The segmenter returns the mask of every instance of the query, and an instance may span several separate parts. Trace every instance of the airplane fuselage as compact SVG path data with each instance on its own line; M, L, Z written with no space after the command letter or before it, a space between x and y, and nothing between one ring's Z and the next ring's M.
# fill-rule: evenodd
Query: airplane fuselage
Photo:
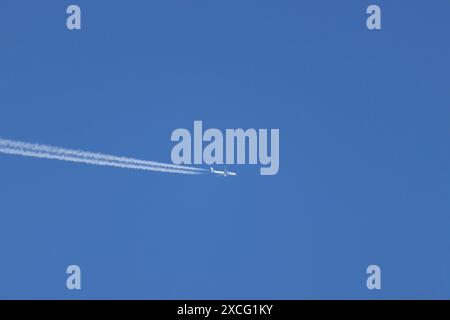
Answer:
M214 174L221 176L227 177L228 176L237 176L237 173L232 172L225 170L226 171L222 171L214 170L211 166L211 173Z

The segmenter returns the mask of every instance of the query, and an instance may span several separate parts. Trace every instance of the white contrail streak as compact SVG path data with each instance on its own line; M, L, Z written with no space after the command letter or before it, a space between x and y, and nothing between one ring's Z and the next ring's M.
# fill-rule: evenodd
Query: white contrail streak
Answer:
M72 162L82 163L94 165L115 167L129 169L174 173L196 175L207 171L203 169L195 168L185 166L168 164L150 161L136 159L89 152L78 150L67 149L45 145L27 143L18 141L8 140L0 138L0 152L2 153L30 157L50 159Z
M9 140L0 138L0 146L9 148L18 149L31 150L39 152L44 152L53 154L74 156L79 157L92 159L99 160L103 160L115 162L121 162L139 165L157 166L174 169L189 170L201 172L206 171L202 169L190 167L171 164L161 163L152 161L148 161L125 157L121 157L110 155L98 153L76 150L66 149L64 148L46 145L29 143L18 141Z

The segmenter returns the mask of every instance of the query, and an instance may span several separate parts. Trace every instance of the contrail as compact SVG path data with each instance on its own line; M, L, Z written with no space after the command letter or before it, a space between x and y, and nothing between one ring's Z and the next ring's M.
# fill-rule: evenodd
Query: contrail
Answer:
M125 157L121 157L110 155L79 150L74 150L58 147L40 144L36 144L10 140L0 138L0 146L9 148L18 149L31 150L39 152L44 152L53 154L66 155L85 158L110 161L117 162L123 162L132 164L164 167L174 169L189 170L201 172L206 170L197 168L157 162L152 161L148 161Z
M158 162L141 160L132 158L114 156L105 154L89 152L80 150L74 150L46 145L28 143L24 142L4 139L0 138L0 152L2 153L30 157L50 159L72 162L82 163L94 165L115 167L129 169L174 173L196 175L204 173L208 170L184 166L162 163Z

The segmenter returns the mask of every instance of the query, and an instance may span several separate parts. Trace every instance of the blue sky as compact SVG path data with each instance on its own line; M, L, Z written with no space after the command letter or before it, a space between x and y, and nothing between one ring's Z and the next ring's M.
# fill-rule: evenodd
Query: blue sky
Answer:
M0 155L0 298L115 299L306 299L450 298L450 196L449 148L450 4L445 1L213 1L43 1L1 0L0 7L0 137L167 162L173 145L169 137L174 128L192 128L194 120L202 120L205 128L280 128L280 172L274 176L260 176L258 166L231 166L240 176L227 179L142 172ZM367 5L376 3L382 7L382 31L368 31L365 25ZM73 2L82 8L82 31L67 31L65 9ZM82 291L67 291L65 268L72 263L82 267ZM382 291L367 290L365 268L373 263L382 266Z

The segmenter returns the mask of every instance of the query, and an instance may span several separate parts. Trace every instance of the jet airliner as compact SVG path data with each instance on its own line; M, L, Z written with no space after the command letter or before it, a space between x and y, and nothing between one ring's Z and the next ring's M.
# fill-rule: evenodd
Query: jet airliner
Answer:
M228 171L227 171L226 167L224 171L221 171L215 170L211 167L210 169L212 174L214 174L216 175L225 177L230 176L237 176L237 173L232 172Z

